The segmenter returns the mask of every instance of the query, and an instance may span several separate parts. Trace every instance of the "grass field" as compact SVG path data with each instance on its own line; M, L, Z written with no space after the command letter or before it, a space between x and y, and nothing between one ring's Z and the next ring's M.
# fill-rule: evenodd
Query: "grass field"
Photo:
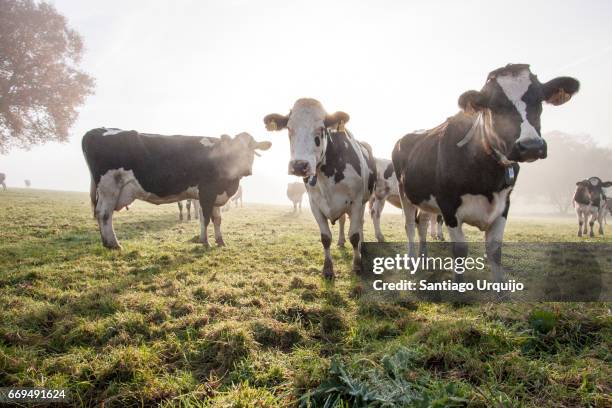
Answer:
M196 406L245 407L309 406L395 406L436 407L455 406L612 407L612 323L609 304L504 304L469 306L417 303L372 303L361 298L356 279L350 273L351 249L333 249L337 278L333 285L319 278L323 258L317 226L308 210L296 219L288 206L249 205L224 214L223 227L227 247L206 249L194 242L198 229L196 221L179 223L176 205L156 206L139 203L115 216L115 226L123 251L103 250L86 194L16 189L0 193L0 386L69 387L74 406ZM505 238L510 241L577 241L575 219L532 219L511 217ZM403 222L399 214L383 215L383 231L389 241L404 241ZM373 240L372 224L366 215L366 240ZM481 241L481 234L469 228L468 239ZM612 241L612 230L607 237L582 240Z

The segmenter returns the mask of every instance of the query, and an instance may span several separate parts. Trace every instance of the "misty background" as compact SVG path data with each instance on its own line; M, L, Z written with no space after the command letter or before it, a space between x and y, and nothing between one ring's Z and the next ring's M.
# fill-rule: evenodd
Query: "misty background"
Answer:
M289 151L287 132L266 132L262 119L269 112L287 113L297 98L310 96L320 100L328 111L344 110L352 117L347 126L359 140L370 142L377 157L389 158L394 142L410 130L434 127L456 112L458 95L469 89L481 89L489 71L509 63L529 63L542 82L563 74L580 79L581 91L567 104L557 107L545 104L541 126L549 144L549 159L523 166L513 198L513 212L523 207L528 211L562 211L578 180L595 175L605 180L612 179L610 96L612 92L612 25L612 1L528 2L466 1L462 2L346 1L118 1L91 2L55 0L51 2L86 42L82 68L96 80L95 92L82 107L67 144L51 143L26 151L14 150L0 157L0 172L6 173L8 187L24 187L24 179L31 179L33 188L88 191L90 178L79 144L86 130L103 126L153 133L216 136L247 131L258 140L270 140L274 147L255 160L253 176L243 179L245 202L288 203L285 194L287 182L298 180L286 174Z

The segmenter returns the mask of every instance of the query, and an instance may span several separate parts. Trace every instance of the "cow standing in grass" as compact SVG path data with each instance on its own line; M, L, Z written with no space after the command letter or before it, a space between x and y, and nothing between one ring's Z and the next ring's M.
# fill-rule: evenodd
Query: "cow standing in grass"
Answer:
M82 142L82 149L91 174L91 197L104 246L110 248L120 248L112 224L113 212L120 210L138 199L155 204L171 203L187 199L198 199L201 207L200 228L200 241L208 246L207 226L212 218L215 232L215 239L218 245L224 245L221 233L221 216L220 209L238 189L240 179L251 174L255 150L268 150L271 142L257 142L247 133L241 133L232 138L226 134L220 138L189 136L166 136L114 129L98 128L85 133Z
M0 173L0 185L2 185L4 191L8 190L7 189L6 182L5 184L6 176L4 173Z
M594 238L594 224L596 220L599 225L599 234L603 236L603 222L608 204L608 200L602 188L612 187L612 181L603 182L599 177L589 177L591 178L580 181L576 183L577 187L573 199L573 203L578 219L579 224L578 235L580 237L587 234L587 222L590 228L589 236Z
M424 132L408 134L400 139L394 147L392 159L400 184L400 192L410 253L415 255L415 213L418 209L441 214L448 228L454 256L464 258L468 249L462 228L463 222L485 231L486 251L496 281L503 281L503 271L501 267L501 247L510 201L510 197L519 169L519 162L530 162L547 157L547 146L540 132L540 118L543 101L560 106L579 90L579 82L571 77L560 77L542 84L526 64L511 64L490 73L484 86L480 91L468 91L459 97L460 112L435 128ZM418 230L422 254L426 253L427 217L419 217Z
M286 195L293 204L293 214L298 213L298 207L301 214L302 209L302 200L303 196L306 191L305 182L292 182L288 183Z
M332 238L329 221L333 224L340 219L341 230L346 215L350 216L349 239L353 248L353 271L360 272L360 244L363 239L363 222L365 206L373 191L376 175L374 159L369 145L359 142L343 127L349 120L348 113L338 112L329 115L318 100L304 98L297 100L288 115L270 114L263 119L268 130L288 130L290 146L289 174L303 178L307 180L306 188L312 213L319 226L325 257L322 273L327 278L334 278L333 265L330 249Z

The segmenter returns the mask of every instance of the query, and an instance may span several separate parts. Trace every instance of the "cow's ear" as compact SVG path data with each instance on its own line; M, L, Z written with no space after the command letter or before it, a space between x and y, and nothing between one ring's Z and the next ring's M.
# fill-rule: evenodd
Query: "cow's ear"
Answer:
M269 114L264 117L264 121L267 131L279 131L287 127L287 124L290 117L286 116L274 113L275 114Z
M578 92L580 85L576 79L569 77L558 77L547 82L542 85L544 99L546 102L556 106L563 104L568 101L574 94Z
M458 100L458 104L461 109L467 113L471 113L476 111L480 111L484 109L488 106L488 99L484 93L479 91L474 90L470 90L465 92L460 96Z
M606 188L612 187L612 181L605 181L607 182L603 182L602 185L605 189Z
M582 180L575 183L577 184L575 185L580 186L588 186L589 184L588 180Z
M272 144L271 142L267 141L264 141L260 142L255 142L253 148L257 150L261 150L265 151L271 148Z
M327 128L336 128L340 131L344 131L344 125L350 120L350 116L346 113L341 111L338 111L330 115L327 115L324 121L324 126Z

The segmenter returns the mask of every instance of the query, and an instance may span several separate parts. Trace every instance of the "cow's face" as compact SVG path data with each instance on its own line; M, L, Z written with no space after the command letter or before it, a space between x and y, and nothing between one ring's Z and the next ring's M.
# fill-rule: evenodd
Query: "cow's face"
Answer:
M215 146L213 151L217 153L222 159L220 166L220 174L222 178L232 180L251 175L252 173L252 167L255 155L259 155L255 150L267 150L271 147L271 143L267 141L258 142L249 134L244 132L237 135L233 138L227 135L223 135Z
M267 130L281 130L287 127L290 144L290 158L288 169L288 174L303 177L314 176L319 165L324 156L328 141L328 130L341 127L350 119L347 113L337 112L331 115L327 114L320 102L313 99L299 99L294 105L289 115L269 114L264 119Z
M507 154L508 159L521 162L547 158L547 145L540 132L540 118L544 101L554 105L560 105L568 101L579 89L579 83L576 79L568 77L559 77L542 84L531 72L528 65L522 64L508 64L507 66L496 70L489 74L485 86L479 91L468 91L461 95L459 102L460 107L465 110L490 110L493 120L493 127L502 146L498 146Z
M584 196L592 205L599 206L601 201L605 198L605 195L603 189L608 188L612 186L612 181L608 181L604 182L598 177L591 177L588 179L583 180L576 183L578 192Z

